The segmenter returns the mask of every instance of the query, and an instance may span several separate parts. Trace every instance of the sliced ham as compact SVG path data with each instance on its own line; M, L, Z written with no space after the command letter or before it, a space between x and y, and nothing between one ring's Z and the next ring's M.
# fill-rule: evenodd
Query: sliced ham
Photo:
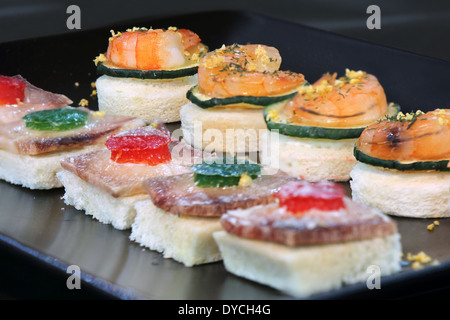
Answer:
M276 203L264 206L259 206L245 210L239 210L229 211L221 217L221 223L225 231L240 237L279 243L289 246L312 245L362 240L394 234L397 230L395 222L384 214L354 202L345 196L344 200L346 208L335 211L321 211L313 209L307 212L295 214L289 212L284 208L280 208Z
M204 155L202 151L194 150L183 142L174 142L168 147L172 146L172 162L151 166L144 164L138 164L128 163L120 164L110 160L111 154L109 150L105 149L66 158L60 162L63 168L75 174L85 181L105 191L114 197L123 197L146 193L142 185L142 181L146 178L158 176L166 176L186 173L191 172L189 168L191 164L201 162L202 158L210 155Z
M29 113L46 109L51 109L60 108L71 105L72 101L64 95L52 93L39 88L31 84L19 75L13 77L23 81L26 83L25 96L23 100L19 104L13 105L0 106L0 124L4 124L18 120Z
M204 150L194 148L188 144L183 141L173 141L168 145L172 155L172 162L185 166L190 166L196 163L201 163L201 159L210 159L216 157L215 153L211 153L203 151Z
M218 188L203 188L195 185L194 181L193 172L176 176L151 178L144 181L144 188L149 194L154 205L168 212L179 215L183 215L213 217L219 217L224 213L230 210L241 208L248 208L253 206L272 203L276 200L273 194L285 182L298 179L281 172L273 175L263 175L253 180L252 184L248 186L238 186Z
M115 115L107 115L95 116L93 111L83 108L79 108L90 113L88 121L84 126L71 130L56 132L58 131L43 131L28 129L23 120L19 120L0 126L0 149L6 150L10 152L27 155L38 155L52 152L69 150L79 148L97 143L104 143L109 135L122 130L144 126L145 122L139 119Z

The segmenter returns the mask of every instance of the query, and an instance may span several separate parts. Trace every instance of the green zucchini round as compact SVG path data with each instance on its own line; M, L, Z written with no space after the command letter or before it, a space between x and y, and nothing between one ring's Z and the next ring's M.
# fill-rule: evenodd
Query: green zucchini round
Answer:
M186 95L187 99L198 106L202 108L210 108L218 106L235 105L240 105L247 108L262 108L269 105L282 101L293 98L296 94L297 90L286 94L274 96L236 96L224 98L213 98L200 93L198 86L195 86L189 90Z
M354 157L359 161L366 164L378 167L382 167L388 169L393 169L401 171L450 171L449 164L449 160L427 161L405 162L406 161L389 160L381 159L370 156L357 149L356 145L354 148Z
M97 66L97 74L101 75L105 75L113 77L125 78L148 79L172 79L190 76L197 74L198 68L198 64L195 64L181 68L177 69L159 70L145 70L129 69L117 68L112 66L107 63L103 62L99 62Z
M289 123L283 116L282 111L286 102L284 101L279 103L268 106L263 110L264 119L269 130L278 130L279 133L284 135L301 138L322 139L338 140L345 139L354 139L359 137L366 126L362 127L334 128L326 127L308 126L298 125L294 123ZM390 104L388 115L396 115L400 110L399 106L395 104ZM270 118L270 111L275 111L280 118L278 121Z

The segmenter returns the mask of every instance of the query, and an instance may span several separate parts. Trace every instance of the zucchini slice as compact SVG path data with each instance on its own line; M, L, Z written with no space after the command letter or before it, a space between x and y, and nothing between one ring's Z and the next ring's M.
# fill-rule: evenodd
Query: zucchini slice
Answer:
M99 62L97 66L97 74L101 75L105 75L114 77L125 78L150 79L170 79L179 78L183 77L190 76L197 74L198 68L198 63L194 63L182 67L177 69L157 70L148 70L128 69L118 68L114 66L106 61L102 62Z
M421 161L411 162L392 160L388 160L376 158L368 155L357 149L356 145L353 152L356 159L361 162L369 165L402 171L450 171L449 160L427 161Z
M306 126L296 124L288 121L287 117L283 113L283 109L285 105L286 101L284 101L266 107L263 111L265 121L269 130L278 130L280 134L289 136L302 138L323 139L339 140L342 139L351 139L358 138L366 127L367 126L361 127L336 128L328 127ZM388 115L395 115L400 111L400 107L396 104L390 103L388 107Z
M218 106L235 105L245 108L262 108L269 105L282 101L293 98L297 92L297 90L285 94L273 96L236 96L224 98L214 98L200 93L198 86L193 86L187 93L187 99L198 106L202 108L210 108Z

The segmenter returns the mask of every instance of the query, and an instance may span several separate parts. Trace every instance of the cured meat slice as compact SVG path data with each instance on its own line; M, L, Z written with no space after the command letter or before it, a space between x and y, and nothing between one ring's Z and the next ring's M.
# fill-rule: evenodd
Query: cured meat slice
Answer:
M221 222L224 230L240 237L280 243L290 246L311 245L361 240L390 235L396 232L396 225L390 218L375 210L354 202L350 198L344 197L345 209L326 211L314 209L300 214L292 213L277 204L270 204L266 206L259 206L245 210L239 210L229 211L221 217Z
M101 143L106 140L107 136L121 130L144 126L145 122L139 119L115 115L97 115L96 113L85 108L78 108L76 109L87 111L89 115L86 125L80 127L72 130L62 131L40 131L27 128L24 120L19 120L0 126L0 149L15 153L29 155L37 155L51 152L68 150L78 148L96 143Z
M142 185L142 181L146 178L188 173L190 165L197 162L201 162L203 158L211 155L204 155L201 151L195 150L183 142L177 142L173 141L169 146L172 152L172 161L168 163L163 163L153 166L144 164L126 163L117 163L111 160L111 152L106 149L70 157L62 160L61 165L64 169L73 173L85 181L107 192L114 197L123 197L146 193Z
M281 172L271 175L262 175L252 181L251 185L245 186L219 187L220 188L208 187L204 188L196 186L194 180L194 173L189 173L175 176L150 178L144 181L144 189L149 193L154 205L168 212L179 215L220 217L224 213L229 210L240 208L248 208L253 206L272 203L276 200L272 193L277 191L279 187L288 181L298 179Z
M17 104L0 106L0 124L3 124L19 120L25 115L29 113L47 109L61 108L72 104L73 103L70 99L63 95L46 91L31 84L19 75L13 77L26 83L26 87L24 93L24 99Z

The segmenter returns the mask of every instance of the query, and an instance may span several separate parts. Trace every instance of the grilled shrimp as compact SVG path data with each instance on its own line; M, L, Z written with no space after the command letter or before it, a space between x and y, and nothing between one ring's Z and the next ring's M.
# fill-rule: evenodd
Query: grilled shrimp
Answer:
M419 111L405 115L401 113L395 117L391 117L367 127L362 133L357 143L357 148L364 153L376 158L389 160L408 161L423 161L446 160L450 159L450 109L438 109L425 113Z
M286 114L290 114L290 119L295 123L301 123L305 125L328 127L343 127L362 126L370 124L383 117L387 112L388 106L384 90L375 76L366 73L362 71L354 71L347 69L344 77L337 78L337 74L325 74L312 85L305 85L299 89L299 93L286 106Z
M207 51L206 45L201 44L201 40L198 35L189 30L183 29L169 28L168 30L158 29L141 29L135 28L125 32L115 34L111 37L106 55L106 58L114 64L119 67L130 69L149 70L156 70L176 68L182 66L191 60L198 60L200 55Z
M262 45L241 45L235 44L230 46L225 46L209 53L201 60L198 71L198 79L200 92L207 95L215 97L250 96L268 96L282 94L294 90L305 82L303 75L287 71L278 71L281 64L281 57L278 50L273 47Z

